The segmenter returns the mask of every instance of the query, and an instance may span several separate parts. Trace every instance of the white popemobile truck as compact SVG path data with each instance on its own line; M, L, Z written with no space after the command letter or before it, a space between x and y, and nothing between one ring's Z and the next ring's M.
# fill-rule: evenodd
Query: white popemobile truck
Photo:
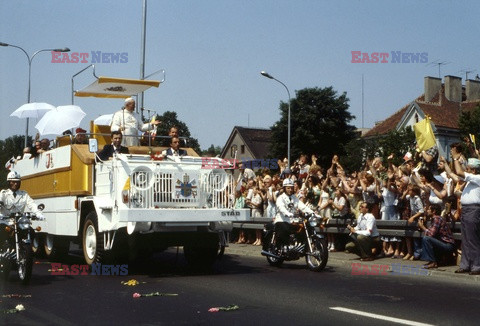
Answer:
M196 266L210 266L215 260L219 252L227 244L223 231L230 230L233 221L248 221L251 215L247 209L234 209L234 179L230 170L202 168L202 160L191 148L187 148L188 156L160 158L154 154L163 151L163 147L139 146L128 147L130 154L115 154L110 160L102 162L96 158L95 147L109 142L109 127L101 133L98 126L91 124L91 145L72 144L68 141L57 139L57 147L41 154L34 158L18 160L11 169L20 173L22 177L22 187L38 202L45 204L45 221L34 223L33 227L40 226L42 231L37 233L34 250L43 251L48 256L60 257L68 253L71 241L81 244L85 260L88 264L105 262L107 258L127 255L131 258L175 246L183 246L185 256L189 264ZM85 90L74 92L78 96L119 97L128 97L141 86L158 86L160 82L122 79L98 77L96 81Z

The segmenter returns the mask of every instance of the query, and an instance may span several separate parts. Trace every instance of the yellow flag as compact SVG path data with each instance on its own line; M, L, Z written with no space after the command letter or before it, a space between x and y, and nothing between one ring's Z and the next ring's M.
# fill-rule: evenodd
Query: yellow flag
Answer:
M471 134L469 134L470 140L474 146L475 149L476 147L475 135Z
M427 116L426 118L417 123L413 126L419 151L423 151L428 149L432 147L436 144L435 136L432 129L430 120Z
M130 188L130 177L128 178L127 179L122 190L124 191L128 191Z

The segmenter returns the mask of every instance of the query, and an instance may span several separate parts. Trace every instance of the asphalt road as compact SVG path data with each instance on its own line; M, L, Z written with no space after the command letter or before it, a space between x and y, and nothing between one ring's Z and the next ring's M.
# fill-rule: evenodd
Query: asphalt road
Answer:
M303 261L288 262L281 268L270 267L264 257L252 257L229 254L217 263L210 273L191 272L187 267L180 249L179 255L173 250L160 254L141 264L128 266L128 275L121 276L71 275L51 275L52 264L43 260L37 261L30 286L22 286L12 272L9 282L0 286L0 324L11 325L172 325L370 325L395 324L383 318L398 318L395 322L410 325L430 324L435 325L477 325L480 318L480 287L479 283L455 279L400 275L351 275L351 266L332 261L323 272L315 273L307 270ZM207 311L213 307L225 307L237 304L238 310L213 312ZM133 293L147 294L156 292L171 295L134 298ZM14 308L18 304L23 304L26 310L16 313L7 314L5 310ZM83 264L80 256L71 255L66 264ZM121 283L133 279L137 280L139 285L129 286Z

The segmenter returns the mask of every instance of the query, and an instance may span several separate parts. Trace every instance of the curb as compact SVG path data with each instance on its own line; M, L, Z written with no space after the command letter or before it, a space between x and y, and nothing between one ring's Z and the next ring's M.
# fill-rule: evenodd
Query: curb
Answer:
M413 266L420 268L426 263L418 260L414 261L404 261L400 259L381 258L374 261L365 262L361 262L357 256L343 252L329 252L329 261L333 261L339 264L344 265L348 268L354 263L360 263L363 265L389 265L388 273L393 273L392 264L399 264ZM480 281L480 275L459 274L453 273L459 267L454 265L452 266L442 266L437 269L430 269L426 275L417 275L420 276L428 276L444 278L454 278L458 280L463 280L476 283ZM231 244L225 249L225 255L235 255L265 258L260 254L262 246L255 246L248 244Z

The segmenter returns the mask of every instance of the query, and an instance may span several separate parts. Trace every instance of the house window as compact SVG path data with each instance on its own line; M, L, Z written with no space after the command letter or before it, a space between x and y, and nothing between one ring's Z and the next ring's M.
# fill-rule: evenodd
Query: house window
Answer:
M237 150L237 145L233 145L232 147L231 145L231 155L229 156L234 157L235 157Z
M240 149L241 153L241 154L245 154L245 145L241 145L241 151Z

